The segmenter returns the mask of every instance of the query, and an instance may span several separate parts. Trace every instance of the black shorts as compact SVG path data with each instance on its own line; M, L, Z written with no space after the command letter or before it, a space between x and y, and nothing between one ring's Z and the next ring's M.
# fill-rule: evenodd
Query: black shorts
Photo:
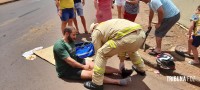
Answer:
M193 36L192 35L193 39L192 45L196 47L199 47L200 43L200 36Z
M155 30L155 36L158 37L163 38L171 28L172 26L176 24L176 23L180 18L180 13L178 13L178 14L172 17L168 18L164 18L162 23L160 27Z
M61 78L68 79L73 79L80 80L81 78L82 69L78 68L74 68L72 69L67 72L63 74ZM85 65L86 64L84 58L81 63L80 61L80 63Z

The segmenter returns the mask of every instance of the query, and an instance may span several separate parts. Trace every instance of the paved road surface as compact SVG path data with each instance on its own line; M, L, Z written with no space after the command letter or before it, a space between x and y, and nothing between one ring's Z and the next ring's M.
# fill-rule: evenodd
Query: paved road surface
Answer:
M39 46L47 47L52 45L57 39L61 37L60 24L59 18L56 13L56 9L53 0L22 0L20 1L3 5L0 6L0 53L1 51L0 58L0 90L86 90L83 86L83 81L77 81L69 80L65 81L58 78L54 66L44 61L39 58L33 61L27 61L20 55L24 52ZM151 72L148 72L146 77L137 76L134 72L132 77L133 81L129 86L125 87L118 86L114 85L105 85L105 90L149 90L151 89L156 90L165 89L163 90L191 89L192 86L187 83L181 82L174 82L174 83L166 81L166 77L157 75ZM88 25L94 21L94 10L92 2L86 1L85 12L86 18ZM116 57L112 57L108 64L112 64L112 66L117 67L119 62ZM125 64L130 68L131 65L129 61ZM87 35L80 35L79 38ZM81 23L79 28L82 29Z

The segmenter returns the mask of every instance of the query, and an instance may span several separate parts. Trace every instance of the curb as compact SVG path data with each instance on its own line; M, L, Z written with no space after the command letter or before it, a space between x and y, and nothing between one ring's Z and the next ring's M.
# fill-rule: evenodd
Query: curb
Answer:
M142 53L140 54L143 59L145 64L155 69L160 70L157 66L157 63L155 62L151 62L153 61L147 60L149 59L144 57L145 53L145 51L144 53L142 48L141 50L140 48L139 53ZM191 76L188 76L176 70L172 71L171 70L169 71L170 70L167 70L160 72L164 74L167 76L167 75L176 76L183 76L187 78L191 78ZM195 78L194 77L193 81L186 80L186 82L196 86L199 86L200 88L200 80ZM172 53L174 57L174 55L176 54ZM147 46L149 46L148 44Z
M19 1L21 0L7 0L9 1L1 2L0 1L0 5L8 4L9 3Z

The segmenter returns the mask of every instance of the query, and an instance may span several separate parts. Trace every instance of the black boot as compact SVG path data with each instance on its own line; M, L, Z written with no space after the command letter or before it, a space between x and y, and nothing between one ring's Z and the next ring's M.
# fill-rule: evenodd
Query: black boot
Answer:
M84 83L84 87L91 90L103 90L103 85L97 85L94 83L90 81L88 81Z
M133 66L132 65L132 69L136 71L137 73L138 74L142 76L146 76L146 75L145 71L141 71L137 69Z
M131 75L133 71L132 69L130 70L128 70L124 68L123 67L121 75L123 79L124 78L125 78Z

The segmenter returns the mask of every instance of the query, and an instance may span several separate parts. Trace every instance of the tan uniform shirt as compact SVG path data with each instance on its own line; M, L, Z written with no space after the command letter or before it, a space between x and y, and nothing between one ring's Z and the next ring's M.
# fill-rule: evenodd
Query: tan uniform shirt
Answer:
M92 34L92 43L93 43L95 47L95 51L96 51L105 43L109 40L114 39L114 37L118 34L116 33L124 29L125 28L133 26L131 27L133 27L137 25L139 25L139 24L123 19L113 19L106 21L99 24L94 30Z

